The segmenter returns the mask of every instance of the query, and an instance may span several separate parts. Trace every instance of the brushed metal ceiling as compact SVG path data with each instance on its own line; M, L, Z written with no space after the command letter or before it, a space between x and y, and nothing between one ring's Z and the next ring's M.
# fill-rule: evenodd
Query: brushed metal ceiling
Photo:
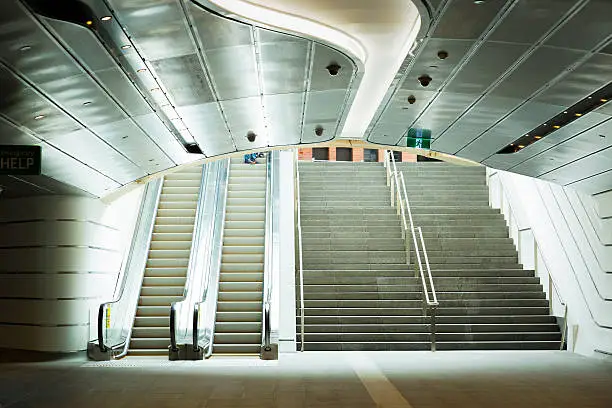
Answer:
M334 139L345 115L350 93L354 92L356 69L350 58L323 44L228 19L210 12L187 0L82 0L93 12L94 28L41 15L30 8L27 0L5 0L1 4L0 26L0 144L35 144L43 146L43 174L40 178L41 188L35 190L23 180L22 194L45 191L45 183L55 183L49 191L76 191L57 187L62 182L97 197L144 176L199 159L243 150ZM204 154L188 154L180 140L190 137L199 144ZM342 65L341 74L332 78L325 69L332 60ZM4 179L8 190L18 189L19 179ZM255 144L245 140L249 130L258 134ZM319 124L326 129L322 137L315 137L314 129ZM99 21L105 14L114 17L109 21Z
M406 146L405 133L410 126L432 129L432 149L481 162L487 165L576 187L592 193L612 189L609 141L612 137L608 123L612 115L612 106L606 105L517 153L506 155L495 154L503 147L608 83L612 77L612 25L610 21L612 2L605 0L522 0L492 1L477 5L470 1L445 0L430 3L435 11L430 29L403 73L404 78L390 93L389 102L379 108L379 113L370 125L366 139L375 143ZM426 73L434 79L429 87L421 87L416 78ZM450 56L442 61L436 56L439 50L446 50ZM410 95L416 96L416 103L409 105L406 98Z

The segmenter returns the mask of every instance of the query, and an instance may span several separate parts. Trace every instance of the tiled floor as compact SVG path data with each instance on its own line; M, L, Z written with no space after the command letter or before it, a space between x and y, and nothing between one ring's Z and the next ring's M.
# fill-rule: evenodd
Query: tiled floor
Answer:
M558 408L612 407L612 363L560 352L379 352L353 352L324 353L307 352L299 354L283 354L280 361L270 362L252 359L219 358L201 362L173 362L151 359L129 359L107 363L86 362L79 359L42 363L0 363L0 408L51 407L78 407L147 408L170 407L201 408L248 407L317 407L386 408L517 407Z

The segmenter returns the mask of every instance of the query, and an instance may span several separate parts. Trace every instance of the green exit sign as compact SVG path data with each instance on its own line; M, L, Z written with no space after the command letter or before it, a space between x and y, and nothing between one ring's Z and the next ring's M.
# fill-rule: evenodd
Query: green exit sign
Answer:
M41 146L1 145L0 145L0 175L41 175Z
M407 147L420 148L425 149L429 149L431 145L431 130L427 129L413 128L409 128L407 135Z

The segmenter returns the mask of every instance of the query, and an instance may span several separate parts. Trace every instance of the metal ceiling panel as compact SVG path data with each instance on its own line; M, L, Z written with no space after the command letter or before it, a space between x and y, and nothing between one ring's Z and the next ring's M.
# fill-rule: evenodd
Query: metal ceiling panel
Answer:
M450 75L457 67L473 45L473 41L467 41L440 39L432 39L427 43L426 48L420 55L402 84L400 89L407 89L412 90L421 89L422 87L418 79L421 75L428 74L432 79L431 83L426 89L433 91L439 90ZM448 52L448 57L442 61L436 54L441 50Z
M543 139L517 153L502 155L513 159L515 165L520 166L527 159L541 154L548 150L553 146L573 138L587 130L598 125L609 118L594 112L592 112L566 125L547 136Z
M499 119L517 105L518 101L515 99L490 96L486 96L475 104L469 111L442 134L435 142L435 149L447 153L454 154L468 143L499 121Z
M271 95L264 97L264 105L266 108L270 145L281 145L300 144L302 113L304 102L304 94L296 93L291 94ZM314 128L305 127L305 132L314 132Z
M263 77L263 92L268 95L272 94L297 93L305 91L305 87L308 58L309 43L304 40L299 40L294 37L285 36L289 38L285 41L260 43ZM289 41L289 39L294 39L294 41Z
M452 1L445 13L443 19L433 32L432 37L437 38L468 39L477 39L484 31L488 27L490 23L505 5L506 0L500 0L496 1L489 1L482 4L476 4L472 1Z
M432 138L436 140L442 133L454 120L460 116L464 109L476 100L476 96L468 94L460 94L444 92L438 96L435 102L415 124L413 127L418 128L430 129L432 133Z
M200 146L202 146L206 155L211 156L227 153L235 151L231 136L228 132L225 121L216 103L207 103L209 104L194 105L186 107L181 107L177 109L183 120Z
M129 27L129 32L134 41L138 44L138 48L144 55L147 60L166 59L191 54L195 51L193 43L188 32L183 12L177 0L108 0L117 14L123 26Z
M339 117L346 98L346 91L341 89L308 93L306 109L304 121L304 130L302 138L302 143L315 143L324 140L329 140L335 137L337 131L338 117ZM313 130L317 125L321 125L324 129L324 134L320 137L314 134Z
M566 13L576 4L576 0L524 0L518 2L512 9L509 14L495 30L489 38L493 41L509 42L525 44L530 44L534 43L551 28L558 23L565 13Z
M603 192L612 190L612 169L579 181L569 184L569 186L585 193L591 194L595 194Z
M65 153L86 163L93 168L122 184L128 183L135 179L145 176L145 172L135 164L128 160L108 145L85 129L79 131L67 134L58 134L54 135L50 142ZM117 149L121 146L115 146Z
M73 185L96 196L100 196L107 193L111 190L120 187L120 184L116 182L78 161L47 145L43 145L42 158L42 172L47 175L59 181Z
M514 71L498 86L491 93L492 95L504 97L516 98L519 102L529 97L537 90L546 85L549 81L565 71L569 67L586 54L584 52L548 47L539 47Z
M130 116L135 116L147 114L152 112L152 110L132 83L119 68L112 68L95 72L95 76L99 79L103 87L112 94L115 99L120 103Z
M211 13L190 2L189 9L192 15L204 49L207 51L222 48L248 45L252 44L251 26L227 19Z
M600 54L595 54L576 69L563 78L563 80L555 84L537 97L537 101L564 106L572 106L578 101L586 97L594 91L608 84L612 76L612 55Z
M93 197L91 194L86 192L71 185L63 183L50 177L42 175L32 176L22 175L24 176L12 177L15 179L22 182L22 184L27 184L35 186L43 191L50 191L54 194L63 195L72 195L89 197Z
M174 165L174 164L162 150L156 145L130 120L124 120L94 127L91 129L108 143L113 146L120 152L131 160L140 167L150 173L165 169Z
M1 190L0 196L0 200L30 196L35 196L50 195L55 193L55 191L35 184L30 182L25 182L18 178L11 176L0 176L0 186ZM44 177L43 175L38 177Z
M396 124L388 122L379 122L379 124L375 127L370 136L369 141L373 143L377 143L387 145L403 145L399 141L406 132L407 128L405 124Z
M86 126L94 126L125 119L126 117L125 113L117 107L115 103L93 82L89 76L79 75L41 84L40 88L50 96L65 109L69 111L77 117Z
M343 54L341 54L331 48L321 44L315 44L311 77L310 90L315 92L319 91L343 89L345 92L348 88L353 78L353 63ZM330 75L326 68L331 62L335 62L341 66L339 73L335 76Z
M151 114L134 117L136 122L151 139L155 141L166 154L177 164L182 164L193 160L198 157L186 152L182 145L178 142L168 129L159 119L155 114L151 113Z
M541 176L540 178L550 180L554 179L561 184L569 184L592 176L608 170L612 161L612 149L607 149L605 150L591 154L547 173Z
M225 101L234 99L254 97L260 94L255 56L255 51L252 45L241 46L211 50L206 52L207 59L215 89L217 90L220 100Z
M461 70L449 84L445 87L444 92L450 92L468 94L479 95L483 92L501 76L529 47L522 44L503 43L487 41L481 45L475 55L463 66Z
M269 145L267 138L265 125L263 121L262 99L258 96L255 97L225 101L221 103L223 109L226 115L231 133L235 144L238 149L242 150L266 147ZM246 136L249 131L254 132L257 136L256 140L252 143L247 141Z
M190 54L171 58L152 61L151 64L162 81L177 107L200 104L214 101L215 99L198 57L194 54Z
M587 51L592 49L602 41L610 36L610 17L612 14L612 2L609 0L591 0L567 23L546 42L546 45Z
M8 122L6 120L1 114L0 117L0 144L22 144L26 145L39 143L39 140L28 134L18 129Z
M556 115L561 112L565 108L552 105L548 105L535 102L528 102L502 120L493 127L481 135L468 145L462 149L459 153L468 155L472 160L481 161L485 159L507 145L525 134L542 123L542 117L551 117Z
M42 17L46 24L51 27L72 52L72 55L79 59L92 72L103 70L115 67L114 61L90 30L75 24L49 18Z

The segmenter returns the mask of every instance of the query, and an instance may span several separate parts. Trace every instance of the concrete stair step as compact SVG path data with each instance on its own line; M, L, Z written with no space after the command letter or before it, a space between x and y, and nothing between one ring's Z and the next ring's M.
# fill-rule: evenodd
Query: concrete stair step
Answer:
M165 327L169 331L169 310L167 316L158 316L160 317L152 316L139 316L135 318L134 328L153 327Z
M391 316L419 316L423 314L422 306L415 308L401 308L397 307L387 308L378 307L374 308L365 308L361 307L347 308L335 308L331 307L313 308L305 308L305 316ZM549 307L482 307L478 308L440 307L437 311L437 315L442 316L471 316L490 315L501 316L505 315L509 316L518 315L547 315L549 312Z
M390 308L394 307L401 308L415 308L422 307L422 300L410 300L360 299L355 300L351 299L339 299L334 296L333 299L312 299L305 294L306 299L304 302L306 308L322 308L326 307L333 308ZM498 308L509 307L548 307L548 301L545 299L464 299L460 300L444 300L440 307L449 308Z
M131 353L135 349L145 349L166 350L166 353L168 353L168 346L170 345L169 332L167 337L153 338L138 338L132 337L130 344L130 349Z
M220 344L214 343L213 348L214 354L240 355L259 355L260 351L260 344Z
M177 302L183 300L183 295L174 296L154 295L141 295L138 304L140 306L170 306L173 302Z
M218 310L216 316L216 323L223 322L261 322L262 316L262 310L260 307L258 310L246 311L238 311L234 310L230 311Z
M517 341L476 341L446 342L439 342L437 345L437 349L442 351L447 350L559 350L560 345L560 341L530 341L521 340Z
M250 344L259 346L261 343L261 331L248 333L246 332L236 332L238 333L230 332L226 333L215 331L214 338L214 345L215 349L218 345L225 344Z
M517 324L530 325L557 325L555 317L548 315L468 315L456 316L450 315L444 316L436 316L436 321L437 325L509 325ZM422 313L419 315L406 316L400 315L393 316L385 315L364 315L366 316L354 315L349 316L325 315L320 316L314 315L307 315L304 320L306 325L315 325L319 324L323 325L378 324L386 325L401 324L429 324L430 320L429 317L423 317ZM300 324L299 312L296 319L296 325Z
M306 300L398 300L423 300L423 295L422 290L414 291L398 291L380 292L375 290L355 292L336 292L332 294L328 292L316 292L309 290L305 287L305 296ZM522 292L437 292L438 301L449 307L451 304L446 302L461 300L461 301L484 300L488 301L491 300L542 300L546 301L545 294L537 291L529 292L520 291Z

